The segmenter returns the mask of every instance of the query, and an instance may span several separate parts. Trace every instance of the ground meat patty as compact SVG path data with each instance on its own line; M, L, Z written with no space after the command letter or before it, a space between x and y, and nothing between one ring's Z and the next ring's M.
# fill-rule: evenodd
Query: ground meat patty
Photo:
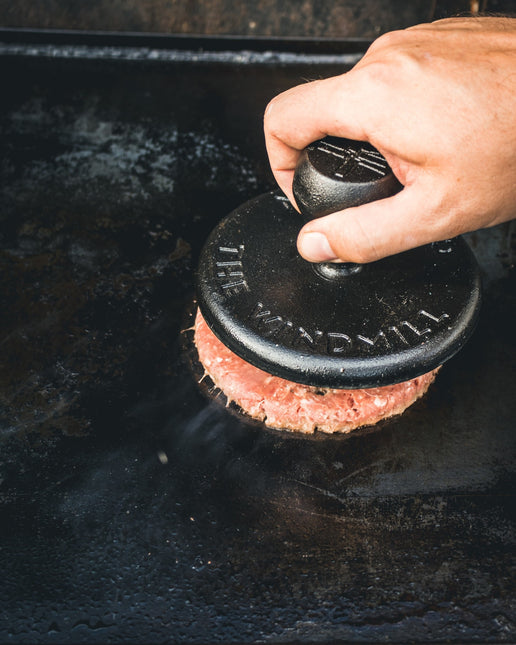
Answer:
M368 389L324 389L295 383L269 374L243 360L226 347L212 332L198 310L195 322L195 341L200 361L215 385L223 391L229 402L234 401L248 415L263 422L269 427L311 434L316 430L328 433L345 433L363 426L375 424L380 420L401 413L425 393L435 377L437 369L411 380L398 384Z

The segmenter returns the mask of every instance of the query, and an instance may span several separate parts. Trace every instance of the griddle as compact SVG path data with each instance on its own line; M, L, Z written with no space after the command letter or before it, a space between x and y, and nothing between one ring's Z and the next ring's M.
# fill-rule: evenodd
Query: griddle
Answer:
M217 222L240 203L274 186L264 151L261 120L267 100L290 85L348 70L366 49L363 41L302 42L166 38L150 42L92 33L74 43L73 34L3 32L0 61L2 78L0 178L1 347L0 404L0 641L8 643L203 642L509 642L515 640L514 553L516 382L514 227L509 224L467 236L484 273L484 302L477 329L467 346L446 364L428 395L400 417L342 438L303 438L254 425L223 405L199 378L189 328L194 308L193 274L202 244Z

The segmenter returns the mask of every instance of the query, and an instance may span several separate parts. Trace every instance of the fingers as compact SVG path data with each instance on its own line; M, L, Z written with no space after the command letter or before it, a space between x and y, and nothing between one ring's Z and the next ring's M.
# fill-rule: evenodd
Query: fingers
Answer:
M330 135L365 141L370 140L368 133L375 130L375 115L379 89L378 84L374 87L376 101L368 99L372 86L362 81L363 73L354 74L353 70L344 75L299 86L280 95L269 104L265 116L265 132L268 155L277 183L295 206L292 190L293 175L301 150L313 141ZM302 256L311 261L326 261L369 262L426 242L432 234L428 226L417 220L412 189L406 188L393 198L351 209L312 221L304 227L298 239L298 247ZM400 160L390 158L389 163L403 176L407 175Z
M291 89L279 95L269 103L264 116L264 126L266 146L272 171L279 186L295 205L292 193L292 183L294 171L300 152L310 143L327 135L331 135L366 141L366 136L361 124L364 120L363 113L363 93L360 94L361 102L357 101L359 94L350 79L351 71L341 76L305 84Z
M339 260L347 262L364 263L371 262L433 241L450 237L449 223L441 218L435 218L436 204L432 205L432 199L429 192L421 188L408 187L392 197L335 213L322 218L313 220L304 226L298 237L298 250L303 257L311 262L332 261Z
M300 151L310 143L327 135L370 142L385 158L404 189L394 197L340 212L307 224L301 232L298 241L300 253L310 261L337 260L356 262L368 262L424 244L503 221L513 216L516 188L510 174L516 167L516 155L512 145L516 130L514 81L516 20L488 18L436 22L386 34L377 39L353 69L342 75L293 88L271 101L265 116L265 136L271 166L280 187L294 204L292 179Z

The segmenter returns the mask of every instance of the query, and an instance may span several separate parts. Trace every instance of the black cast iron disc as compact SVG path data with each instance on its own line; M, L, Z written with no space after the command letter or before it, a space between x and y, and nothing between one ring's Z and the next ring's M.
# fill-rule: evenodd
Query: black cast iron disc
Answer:
M212 231L201 254L198 272L198 297L201 310L209 326L224 344L245 360L270 373L299 383L321 387L340 388L373 387L401 382L425 373L445 362L461 348L473 331L480 304L480 280L478 266L472 252L462 238L432 244L362 266L357 273L327 277L314 265L304 260L297 252L296 239L302 223L300 216L280 192L264 194L237 208Z

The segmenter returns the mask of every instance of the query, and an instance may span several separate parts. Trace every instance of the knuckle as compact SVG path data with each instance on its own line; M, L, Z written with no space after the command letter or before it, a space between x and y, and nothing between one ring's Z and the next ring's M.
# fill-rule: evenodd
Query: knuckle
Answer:
M371 45L362 62L362 69L368 73L369 79L378 82L384 82L390 85L397 74L409 71L424 53L427 41L426 36L422 38L419 32L408 30L399 30L386 33L381 36Z
M267 133L274 137L279 134L284 126L285 118L291 106L299 103L301 99L300 94L303 90L303 86L296 86L277 95L269 101L264 112L264 128Z
M374 86L377 92L382 85L388 86L393 76L393 60L377 59L369 62L366 67L362 68L363 83L370 86Z
M387 49L396 48L400 46L400 44L404 42L407 36L406 30L394 30L384 33L375 39L369 48L366 55Z
M277 111L277 107L279 103L279 95L270 100L266 107L263 118L265 131L271 134L274 132L275 114Z

